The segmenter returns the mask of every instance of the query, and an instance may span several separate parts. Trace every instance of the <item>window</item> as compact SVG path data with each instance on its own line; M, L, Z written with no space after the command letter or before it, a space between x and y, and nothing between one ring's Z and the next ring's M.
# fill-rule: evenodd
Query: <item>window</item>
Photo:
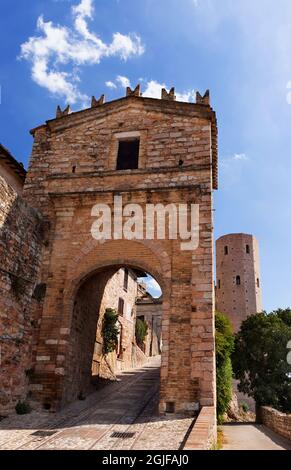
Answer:
M218 289L222 288L221 287L221 282L222 281L218 280Z
M127 268L125 268L124 271L124 283L123 287L126 292L128 290L128 288L129 272Z
M224 249L224 254L227 255L228 255L228 246L225 246Z
M118 314L122 316L123 316L124 312L124 300L121 298L119 298L118 305Z
M260 280L261 279L257 278L257 287L260 288Z
M240 276L236 276L236 285L239 286L241 285L241 277Z
M119 141L118 155L117 160L117 170L138 169L139 157L139 152L140 142L138 138L133 140L123 140Z
M250 246L248 245L246 245L246 253L249 254L250 254Z
M123 336L122 325L118 322L119 333L118 336L118 343L116 347L116 351L117 357L118 359L122 359L123 352L122 343Z

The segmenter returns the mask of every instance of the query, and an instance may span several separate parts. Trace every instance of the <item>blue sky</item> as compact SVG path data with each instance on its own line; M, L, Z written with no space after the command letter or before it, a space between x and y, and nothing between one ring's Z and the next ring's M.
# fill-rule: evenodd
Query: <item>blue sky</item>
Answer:
M137 84L140 80L144 91L150 97L159 93L160 85L175 86L179 99L192 100L194 91L210 88L212 104L217 113L219 128L220 188L215 195L215 237L226 233L243 232L255 234L260 241L264 308L269 309L291 306L291 251L290 247L291 201L291 1L285 0L204 0L2 0L0 23L0 81L2 92L0 110L0 141L21 161L27 165L32 143L28 130L53 117L58 104L64 107L69 100L74 110L84 107L93 93L97 98L104 92L108 101L123 95L126 83Z

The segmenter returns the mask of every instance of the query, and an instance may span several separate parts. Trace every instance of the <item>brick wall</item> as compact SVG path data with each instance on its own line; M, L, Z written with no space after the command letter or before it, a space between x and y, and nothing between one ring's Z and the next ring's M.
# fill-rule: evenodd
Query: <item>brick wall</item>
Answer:
M34 142L24 193L27 201L39 209L51 223L50 242L43 255L41 279L47 286L46 298L39 316L42 320L38 344L38 356L50 358L45 362L38 361L33 384L37 392L34 397L44 403L49 399L53 410L63 401L66 384L72 375L70 367L72 356L78 362L77 345L74 341L74 305L79 287L99 270L113 265L119 267L126 265L152 274L162 287L164 295L162 321L163 346L161 376L160 410L165 412L168 402L175 404L175 411L193 412L200 406L212 406L215 402L213 247L213 210L212 191L217 185L216 119L207 99L194 104L129 96L123 99L54 119L33 130ZM124 204L139 203L144 212L146 204L200 204L200 239L198 249L192 252L181 252L180 240L111 240L99 242L92 238L92 207L99 202L112 206L115 194L122 195ZM116 164L118 140L138 134L140 141L140 161L138 170L116 171ZM64 356L64 370L60 371L58 356Z
M260 411L260 416L262 420L263 424L278 434L291 441L291 414L285 414L278 411L269 407L262 407Z
M36 211L29 208L10 185L0 176L0 348L1 373L0 378L0 415L4 415L14 410L15 404L20 400L25 399L28 392L28 379L33 363L32 355L38 331L39 318L33 316L31 307L32 303L38 304L36 300L31 300L37 280L42 242L42 222Z

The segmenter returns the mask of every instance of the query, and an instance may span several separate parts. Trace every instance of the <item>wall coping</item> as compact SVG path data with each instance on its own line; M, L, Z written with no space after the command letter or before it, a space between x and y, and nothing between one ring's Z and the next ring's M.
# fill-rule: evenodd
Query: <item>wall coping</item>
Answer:
M216 411L215 407L203 407L193 427L187 440L183 450L211 450L212 446L216 443L217 437L217 432Z

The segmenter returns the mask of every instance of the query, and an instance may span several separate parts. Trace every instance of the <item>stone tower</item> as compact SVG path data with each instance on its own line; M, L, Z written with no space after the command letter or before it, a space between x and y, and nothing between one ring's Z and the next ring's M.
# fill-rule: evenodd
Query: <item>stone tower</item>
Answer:
M259 249L258 242L254 236L245 234L229 234L218 239L216 243L216 275L217 279L216 290L216 309L230 318L235 332L239 330L242 322L250 315L262 311L261 286L259 255Z

